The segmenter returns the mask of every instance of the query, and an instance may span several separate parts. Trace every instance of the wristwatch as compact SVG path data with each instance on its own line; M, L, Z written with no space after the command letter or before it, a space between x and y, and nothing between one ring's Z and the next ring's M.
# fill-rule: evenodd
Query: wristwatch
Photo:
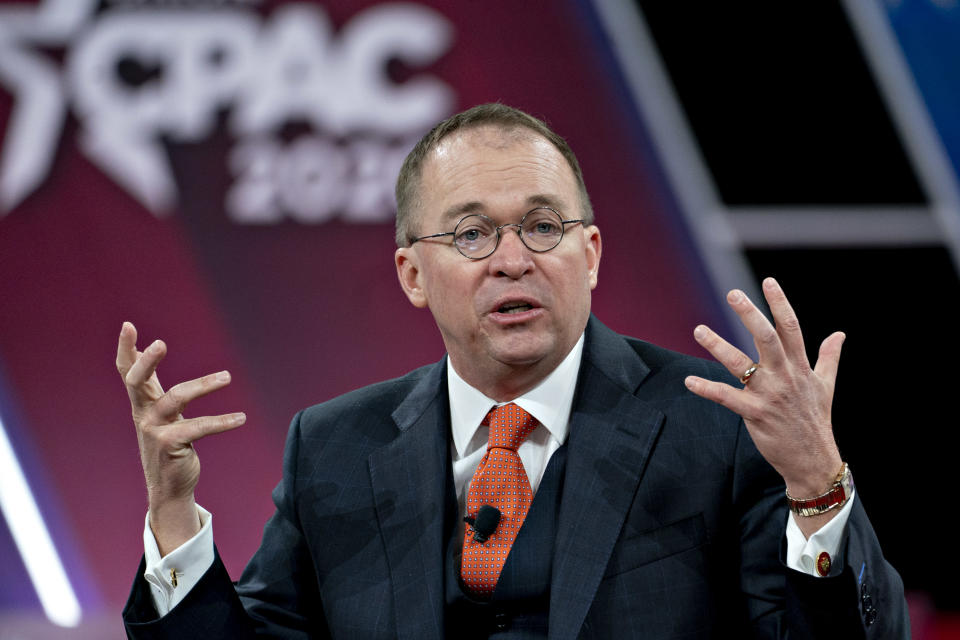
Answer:
M842 467L828 491L816 497L805 499L794 499L787 491L786 496L790 509L799 516L806 517L819 515L834 509L841 508L853 494L854 486L853 477L848 465L844 462Z

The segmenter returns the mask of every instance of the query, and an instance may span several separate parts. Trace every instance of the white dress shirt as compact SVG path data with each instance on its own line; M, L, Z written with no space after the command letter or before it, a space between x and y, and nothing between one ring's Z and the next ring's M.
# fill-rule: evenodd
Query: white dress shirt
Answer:
M539 424L517 449L535 495L552 454L567 440L571 408L581 362L584 339L583 335L556 369L536 387L512 401L536 418ZM198 505L202 527L195 536L166 556L161 557L147 517L144 534L146 568L145 574L158 615L163 616L182 600L214 561L212 515ZM454 480L461 516L465 511L466 497L470 481L486 450L489 428L480 424L491 408L499 404L465 382L447 358L447 373L452 435L451 455ZM853 502L852 497L835 518L807 540L788 512L787 517L787 565L791 568L817 577L815 559L823 550L835 558ZM177 585L173 586L172 571L176 573ZM462 520L458 518L460 531L463 527Z
M539 423L517 450L535 495L552 454L567 440L571 408L582 354L584 339L582 335L577 343L556 369L535 388L511 401L532 415ZM493 406L508 404L496 402L465 382L456 371L448 357L447 362L447 376L451 415L453 476L462 514L466 500L466 493L469 482L486 451L490 428L480 424Z

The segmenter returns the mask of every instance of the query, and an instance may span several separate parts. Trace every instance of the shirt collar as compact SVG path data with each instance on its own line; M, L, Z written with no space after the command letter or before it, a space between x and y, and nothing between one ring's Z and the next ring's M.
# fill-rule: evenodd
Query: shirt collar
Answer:
M560 364L536 387L512 401L536 418L561 445L568 436L571 407L582 356L584 338L582 334L579 340ZM453 367L448 356L447 363L447 375L452 434L457 460L468 453L467 448L485 416L493 406L500 404L486 396L463 380Z

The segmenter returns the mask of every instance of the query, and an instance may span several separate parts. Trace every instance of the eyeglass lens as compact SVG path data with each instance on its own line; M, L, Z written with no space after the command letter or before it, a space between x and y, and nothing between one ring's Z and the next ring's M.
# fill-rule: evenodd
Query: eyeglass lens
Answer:
M552 249L558 245L563 235L562 217L552 209L538 208L527 213L519 225L513 224L504 225L500 228L519 227L521 240L531 251L542 252ZM457 248L463 255L473 258L485 257L494 251L497 244L498 227L491 219L481 214L474 214L465 217L458 223L454 233L454 241Z

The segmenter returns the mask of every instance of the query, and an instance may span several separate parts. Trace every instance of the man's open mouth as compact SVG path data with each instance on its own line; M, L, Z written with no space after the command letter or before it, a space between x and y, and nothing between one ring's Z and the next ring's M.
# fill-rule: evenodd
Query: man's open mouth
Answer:
M508 314L519 313L530 310L533 308L531 304L525 302L517 301L515 302L509 302L502 305L497 309L498 312Z

